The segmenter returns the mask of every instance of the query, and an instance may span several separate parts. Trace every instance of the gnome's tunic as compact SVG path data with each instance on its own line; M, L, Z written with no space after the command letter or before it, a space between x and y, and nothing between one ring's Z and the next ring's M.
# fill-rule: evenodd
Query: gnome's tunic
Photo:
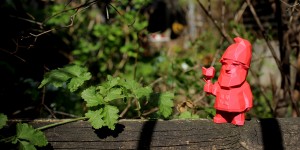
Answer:
M246 110L248 110L253 107L252 93L249 85L247 81L245 81L240 87L236 88L230 88L230 91L228 88L224 87L222 88L219 84L219 82L216 82L212 90L212 94L216 96L216 98L214 106L215 109L230 112L242 112Z

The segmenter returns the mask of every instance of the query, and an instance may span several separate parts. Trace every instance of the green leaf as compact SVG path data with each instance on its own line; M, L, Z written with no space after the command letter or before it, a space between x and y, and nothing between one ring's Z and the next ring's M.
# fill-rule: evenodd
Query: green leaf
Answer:
M58 87L62 87L63 84L70 78L68 74L64 72L59 69L55 70L53 70L45 74L44 78L38 88L41 88L47 84L51 83L53 86Z
M192 112L186 111L184 112L183 112L179 115L179 119L195 119L200 118L198 115L194 114L190 113Z
M107 87L103 86L98 86L98 87L100 91L99 91L101 95L107 95L107 94L109 90Z
M103 119L105 122L105 123L108 127L109 128L112 130L116 129L115 128L115 124L118 122L119 114L118 116L119 109L117 107L109 105L105 105L105 107L103 113Z
M104 96L108 94L109 90L119 84L120 80L120 79L119 77L113 78L112 76L108 75L107 77L107 81L103 83L98 87L100 90L100 94L102 94Z
M7 120L7 116L1 113L0 114L0 129L1 129L5 126L8 119Z
M72 92L76 91L83 83L91 78L91 75L88 71L87 73L83 73L83 74L77 77L72 78L68 84L68 89Z
M30 143L26 141L20 141L19 145L19 149L22 150L36 150L36 149L33 144Z
M108 82L107 80L107 85L108 87L107 88L109 89L117 85L118 85L119 81L120 83L120 78L118 77L114 78L111 76L107 76Z
M141 87L141 85L139 83L132 79L125 79L127 80L122 80L120 83L120 85L124 87L128 90L132 91L136 89Z
M135 94L138 99L139 99L143 97L147 97L148 98L152 92L152 89L149 87L142 87L140 88L135 89L133 90L134 96Z
M149 97L152 92L152 89L149 87L143 87L136 81L132 79L128 79L126 80L122 80L124 81L120 82L120 85L124 87L128 90L132 92L132 94L134 94L137 99L139 99L144 96L147 97Z
M101 109L94 111L90 110L84 115L90 119L88 120L95 129L98 129L104 126L105 124L103 118L102 120L103 116L102 113L103 109Z
M59 68L51 71L45 74L45 76L40 85L38 88L40 88L46 85L47 84L51 84L55 86L56 87L62 87L69 79L70 81L68 84L68 89L72 92L76 91L80 85L81 86L87 79L88 81L91 77L91 74L86 70L88 69L77 65L68 65L63 68Z
M126 97L126 96L122 94L122 89L120 88L113 88L109 90L109 91L104 99L104 101L108 102L112 100L118 99Z
M172 113L172 108L174 105L172 99L174 98L174 94L169 92L164 92L166 93L163 93L160 95L158 105L159 103L159 109L158 113L161 114L162 114L162 116L166 118L170 116Z
M103 98L97 91L96 87L92 86L93 87L90 87L85 90L81 93L81 96L84 100L85 101L87 102L87 106L89 107L96 106L102 104L104 104Z
M32 144L36 146L43 147L41 146L46 146L48 143L46 138L43 132L39 130L34 129L32 126L25 123L18 123L16 127L17 129L17 139L21 140L25 140L28 141Z

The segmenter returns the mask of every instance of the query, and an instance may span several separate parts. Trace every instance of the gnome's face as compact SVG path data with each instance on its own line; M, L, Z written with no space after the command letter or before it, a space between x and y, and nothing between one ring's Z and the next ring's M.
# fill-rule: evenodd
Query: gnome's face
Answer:
M219 84L223 87L232 87L241 85L246 79L247 74L248 70L246 66L245 68L245 65L237 61L232 60L228 59L224 59L221 61L222 65L222 66L219 78L218 79Z

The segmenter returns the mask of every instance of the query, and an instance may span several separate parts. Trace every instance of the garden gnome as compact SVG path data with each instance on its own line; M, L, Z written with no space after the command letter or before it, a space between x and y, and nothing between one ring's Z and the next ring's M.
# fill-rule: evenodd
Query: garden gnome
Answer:
M225 123L229 122L235 125L244 125L245 119L245 113L251 109L253 105L252 93L250 87L250 86L246 80L246 78L250 65L252 53L252 47L249 41L246 40L239 37L234 38L235 43L229 46L226 50L221 58L220 62L222 63L221 71L218 80L214 84L210 81L214 77L215 71L214 67L206 68L202 67L202 71L205 78L204 77L205 82L204 91L208 94L214 95L216 98L214 106L216 110L216 114L212 120L216 123Z

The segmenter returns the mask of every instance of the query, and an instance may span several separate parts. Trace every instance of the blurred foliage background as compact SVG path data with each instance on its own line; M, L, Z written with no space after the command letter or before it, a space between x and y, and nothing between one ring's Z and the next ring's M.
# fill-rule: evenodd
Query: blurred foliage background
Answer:
M77 92L71 93L65 88L56 88L49 85L42 89L37 89L46 72L62 67L68 64L77 64L87 67L92 74L92 82L100 83L106 80L107 75L117 77L134 79L143 85L151 85L156 92L165 91L175 92L174 107L172 118L211 118L215 113L213 108L214 97L206 96L203 91L204 82L201 70L202 66L208 67L212 65L217 69L216 81L220 67L219 60L223 52L231 42L234 37L239 36L249 40L253 45L253 51L252 66L248 77L254 97L254 108L247 114L248 118L255 117L259 118L278 117L294 117L299 116L299 50L298 5L294 5L294 1L286 0L255 0L249 1L245 0L94 0L2 0L0 4L0 17L1 21L0 36L0 84L0 112L7 114L9 118L65 118L82 116L87 109ZM136 118L135 114L130 111L122 118Z

